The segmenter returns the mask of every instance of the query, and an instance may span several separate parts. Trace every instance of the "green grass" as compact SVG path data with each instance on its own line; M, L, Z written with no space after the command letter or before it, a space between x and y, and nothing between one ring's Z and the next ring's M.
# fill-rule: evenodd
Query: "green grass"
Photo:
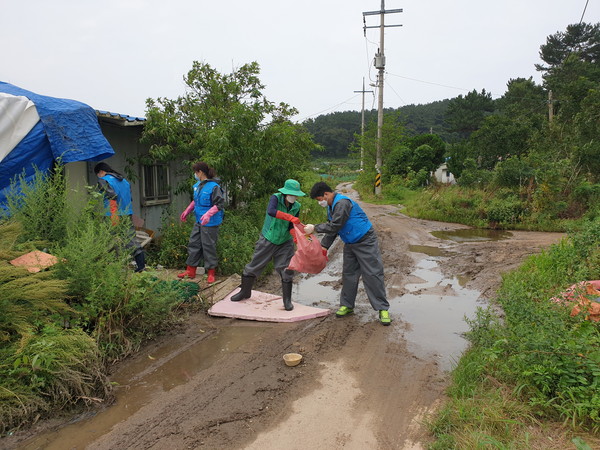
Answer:
M471 349L462 357L453 373L452 383L448 391L449 400L429 425L437 440L431 448L557 448L544 441L542 430L548 430L557 439L578 439L581 448L586 448L581 442L594 446L600 445L597 435L600 431L600 322L587 321L584 313L570 317L571 308L552 302L551 298L564 290L576 281L597 279L600 274L596 260L600 243L600 221L593 221L541 254L530 257L520 268L504 276L497 300L504 314L500 316L492 309L480 310L474 320L469 321Z

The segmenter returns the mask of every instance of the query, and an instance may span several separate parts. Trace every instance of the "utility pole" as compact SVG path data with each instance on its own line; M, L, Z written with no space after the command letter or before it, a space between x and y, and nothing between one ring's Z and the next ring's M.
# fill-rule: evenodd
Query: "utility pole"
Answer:
M361 91L354 91L354 93L362 93L362 102L361 125L361 143L360 166L360 170L363 171L364 155L364 150L363 146L364 138L365 116L365 93L374 93L371 90L367 91L365 89L365 80L363 76L363 83Z
M390 13L399 13L403 11L402 9L385 10L385 0L381 0L381 7L379 11L375 11L363 12L363 20L365 37L367 28L380 28L380 46L374 58L374 66L378 69L377 86L379 88L378 97L378 124L376 150L376 166L375 195L381 195L381 170L382 162L381 153L382 139L383 117L383 97L384 75L385 65L384 44L385 14ZM365 16L370 15L376 15L380 15L380 26L367 26ZM403 25L387 25L387 27L397 27Z

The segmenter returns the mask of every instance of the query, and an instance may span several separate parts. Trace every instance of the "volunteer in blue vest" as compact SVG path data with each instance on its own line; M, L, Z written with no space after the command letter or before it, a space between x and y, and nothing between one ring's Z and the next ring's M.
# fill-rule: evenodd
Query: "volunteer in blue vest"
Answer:
M125 218L129 222L131 239L126 246L132 253L133 258L136 264L136 272L142 272L145 268L145 254L139 243L135 238L135 228L131 219L133 213L131 189L130 183L119 173L111 168L107 163L101 162L94 167L94 172L99 177L98 185L100 190L104 196L104 203L106 211L106 216L109 216L113 225L118 225L120 218Z
M208 275L207 282L211 283L215 282L215 272L218 264L217 251L217 242L219 231L224 215L225 197L214 169L204 162L196 162L192 166L196 180L193 189L193 200L180 217L181 221L185 221L187 216L193 209L195 216L195 223L190 236L188 247L187 267L185 272L178 274L179 278L195 278L198 265L203 261Z
M340 307L336 314L339 318L353 313L358 287L359 280L361 276L369 300L374 310L378 311L380 322L384 325L390 325L391 321L388 310L389 304L386 297L383 264L376 234L370 221L362 209L356 202L341 194L335 192L324 182L318 182L311 189L310 196L318 201L320 205L327 208L328 222L315 225L307 224L304 231L307 235L314 232L326 234L320 242L325 253L332 244L338 235L344 243L343 256L342 289L340 299Z
M307 195L300 190L300 182L289 178L278 191L270 197L262 230L256 245L252 260L245 266L242 276L241 290L230 298L233 302L250 298L254 282L271 260L273 260L275 269L280 275L282 282L282 295L284 308L288 311L293 310L293 305L291 300L294 271L287 269L295 251L293 243L294 239L293 223L300 223L299 214L301 206L296 198Z

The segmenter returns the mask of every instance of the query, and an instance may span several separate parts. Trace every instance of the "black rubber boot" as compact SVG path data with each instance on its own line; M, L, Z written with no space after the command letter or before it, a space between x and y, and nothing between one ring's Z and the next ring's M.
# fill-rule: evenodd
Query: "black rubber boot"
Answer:
M294 284L290 281L286 282L287 281L282 281L282 290L283 304L286 311L291 311L294 307L292 303L291 297L292 293L292 284Z
M145 253L142 251L134 256L134 259L136 263L137 268L136 268L135 272L140 272L144 270L146 265L145 262Z
M252 289L256 277L252 276L242 275L241 288L239 292L235 294L231 297L231 301L238 301L250 298Z

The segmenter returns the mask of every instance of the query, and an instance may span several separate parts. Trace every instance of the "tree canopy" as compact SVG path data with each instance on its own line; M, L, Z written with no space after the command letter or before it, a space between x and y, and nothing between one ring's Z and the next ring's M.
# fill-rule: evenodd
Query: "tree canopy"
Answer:
M567 59L570 55L574 55L582 61L594 64L600 62L600 24L588 24L584 22L581 23L568 25L565 32L560 31L547 37L546 43L541 46L539 54L542 60L547 65L535 64L536 69L546 74L561 66Z
M267 194L283 184L286 178L295 177L309 165L310 153L316 146L305 129L289 120L298 111L284 103L276 104L268 100L262 92L264 87L259 78L259 65L255 62L243 65L229 74L222 74L206 63L194 62L192 68L184 78L186 93L175 99L160 98L147 100L147 120L142 140L150 144L150 157L159 160L181 160L187 162L202 160L214 167L226 186L229 198L233 206L256 197Z
M467 137L479 128L485 117L494 111L494 103L490 94L483 89L479 94L475 89L464 96L460 95L450 101L447 109L445 118L449 131L458 133L463 137Z

